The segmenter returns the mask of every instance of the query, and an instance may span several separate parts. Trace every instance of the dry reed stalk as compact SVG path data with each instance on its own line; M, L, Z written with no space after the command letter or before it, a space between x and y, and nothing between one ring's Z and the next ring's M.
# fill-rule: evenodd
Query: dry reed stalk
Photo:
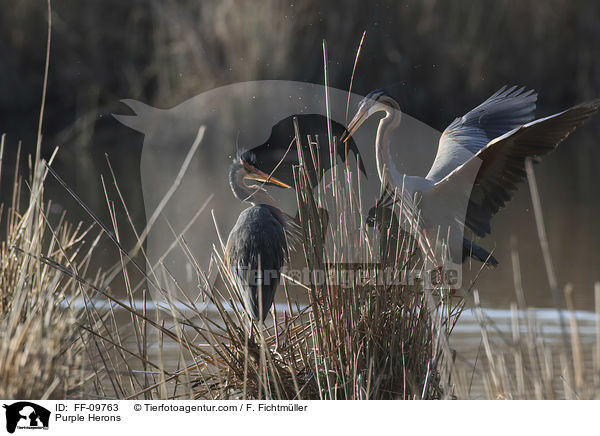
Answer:
M70 269L86 274L94 244L86 246L85 241L91 234L92 227L74 226L66 221L63 213L56 223L48 218L51 203L44 203L43 186L47 172L39 162L30 160L32 178L24 182L19 172L18 158L13 187L12 202L8 208L1 206L5 237L0 248L0 398L30 398L37 399L77 397L84 379L84 358L81 332L75 327L82 314L81 309L71 305L81 294L81 288L78 282L53 266L68 265ZM24 193L24 183L29 194ZM49 160L54 160L55 152Z

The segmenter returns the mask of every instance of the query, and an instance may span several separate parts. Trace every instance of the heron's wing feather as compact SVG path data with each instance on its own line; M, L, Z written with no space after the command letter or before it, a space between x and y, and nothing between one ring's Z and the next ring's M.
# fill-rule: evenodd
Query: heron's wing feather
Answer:
M266 205L249 207L241 213L234 227L230 233L225 250L227 260L231 267L258 268L259 266L264 269L273 268L280 269L286 260L288 249L284 226L272 213L273 207Z
M246 307L255 320L264 320L272 304L275 293L279 283L280 271L288 255L288 250L284 227L277 212L276 208L266 205L259 205L243 210L229 236L225 252L228 265L240 291L244 296ZM258 304L262 299L262 305Z
M463 116L456 119L448 126L441 136L436 157L426 178L434 182L438 182L488 144L491 140L500 136L533 120L537 95L532 89L525 92L525 88L514 87L504 87L498 91L481 104Z
M289 256L289 251L295 251L302 243L302 230L299 224L290 216L282 212L281 215L285 221L284 227L288 250L287 253Z
M465 220L465 225L470 228L479 236L483 236L491 231L490 226L490 218L510 200L519 183L525 178L525 159L530 158L535 159L549 153L584 121L596 112L600 104L600 100L594 100L571 108L559 113L531 122L513 130L491 141L470 159L439 182L432 189L431 194L446 198L451 197L453 192L462 192L462 182L466 180L465 173L475 175L468 203Z

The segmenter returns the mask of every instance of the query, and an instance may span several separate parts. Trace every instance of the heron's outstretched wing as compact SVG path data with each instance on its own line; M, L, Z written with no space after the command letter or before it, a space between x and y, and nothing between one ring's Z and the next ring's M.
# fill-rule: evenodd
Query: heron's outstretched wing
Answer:
M532 90L527 91L523 88L518 89L514 86L509 88L505 86L498 91L481 104L463 116L456 119L448 126L441 136L436 157L426 178L434 182L441 180L483 148L493 139L498 137L533 120L537 94Z
M549 153L584 121L596 112L600 104L600 99L578 105L559 113L533 121L509 132L491 141L470 159L435 185L429 193L445 198L451 197L456 188L465 179L464 174L477 171L470 194L465 220L465 225L472 229L479 237L491 232L489 219L510 200L517 184L525 178L525 161L528 157L534 159Z

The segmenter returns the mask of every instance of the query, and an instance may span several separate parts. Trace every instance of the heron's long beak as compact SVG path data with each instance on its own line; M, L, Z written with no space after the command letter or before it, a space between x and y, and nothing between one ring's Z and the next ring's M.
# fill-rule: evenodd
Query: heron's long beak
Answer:
M268 184L272 184L284 188L290 188L292 187L274 177L269 175L265 173L253 166L245 162L243 163L249 173L245 177L245 178Z
M347 130L344 133L341 138L341 141L345 143L355 132L362 124L368 117L368 110L364 109L360 109L362 110L358 111L348 126Z

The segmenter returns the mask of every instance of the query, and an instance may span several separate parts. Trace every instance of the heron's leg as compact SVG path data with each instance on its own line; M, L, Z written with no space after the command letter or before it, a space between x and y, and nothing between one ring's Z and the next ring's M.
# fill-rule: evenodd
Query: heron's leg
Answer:
M278 354L279 346L279 334L277 321L276 310L276 306L274 303L272 313L274 325L275 339L275 348L274 352Z
M272 350L272 355L274 355L278 357L283 361L283 357L279 351L279 333L277 321L277 317L276 312L275 305L274 303L272 313L274 325L275 339L275 347L273 351Z
M250 318L250 325L249 336L249 340L252 341L253 337L253 332L255 328L254 319L252 318Z

